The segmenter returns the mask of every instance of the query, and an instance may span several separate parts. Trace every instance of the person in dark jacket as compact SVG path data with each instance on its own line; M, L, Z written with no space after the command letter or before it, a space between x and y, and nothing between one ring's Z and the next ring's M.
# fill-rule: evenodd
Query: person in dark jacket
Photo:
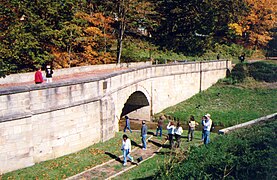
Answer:
M126 129L129 129L130 133L132 133L132 131L130 127L130 121L128 116L125 116L126 124L125 125L124 132L126 132Z
M145 121L142 121L141 133L142 141L143 148L141 149L146 150L147 145L146 144L147 131L147 127L145 123Z
M159 136L162 137L162 131L163 121L161 117L158 122L156 131L156 135L157 137L159 132Z
M35 75L35 84L41 84L43 82L43 78L42 74L41 69L42 68L38 67L36 72Z
M52 81L52 77L53 71L51 66L49 65L47 65L45 70L46 76L46 83L51 83Z

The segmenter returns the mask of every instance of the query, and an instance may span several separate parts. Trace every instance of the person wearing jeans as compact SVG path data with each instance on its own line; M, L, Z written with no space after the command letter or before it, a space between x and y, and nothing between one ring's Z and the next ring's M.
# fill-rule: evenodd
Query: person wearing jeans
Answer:
M131 161L132 162L133 162L133 158L130 154L131 150L131 142L127 135L125 134L124 133L123 137L121 150L123 151L123 166L126 166L127 164L127 156Z
M130 121L128 116L125 116L126 124L125 125L124 132L126 132L126 129L129 129L130 133L132 133L132 131L130 127Z
M143 122L142 120L142 125L141 132L142 142L143 148L141 149L146 150L147 145L146 144L147 131L147 127L144 120Z
M159 132L159 136L162 137L162 127L163 123L162 119L159 119L156 131L156 135L157 137Z
M207 115L205 115L205 121L203 123L204 129L203 127L204 133L204 144L207 145L210 141L210 136L209 138L210 134L211 123Z

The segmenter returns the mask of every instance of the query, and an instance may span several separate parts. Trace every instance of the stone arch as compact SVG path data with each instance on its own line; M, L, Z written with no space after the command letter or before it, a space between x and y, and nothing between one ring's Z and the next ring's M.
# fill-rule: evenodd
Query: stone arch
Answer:
M137 86L136 91L135 91L128 97L122 109L120 117L127 115L132 119L146 120L150 120L151 112L151 105L150 96L148 92L143 88L142 87L138 88Z

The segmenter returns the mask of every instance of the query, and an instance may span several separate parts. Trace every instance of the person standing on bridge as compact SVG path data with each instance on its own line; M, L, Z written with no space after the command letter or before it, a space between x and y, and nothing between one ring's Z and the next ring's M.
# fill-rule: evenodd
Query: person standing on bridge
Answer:
M41 84L43 81L43 75L42 77L41 67L38 67L36 72L35 75L35 84Z
M53 71L51 66L49 65L47 65L45 70L46 78L46 83L51 83L52 81L52 77Z
M131 151L131 142L127 135L125 134L124 133L123 137L121 150L123 151L123 166L126 166L127 164L127 156L131 161L132 163L133 161L133 157L130 155Z
M147 146L146 142L147 132L147 127L144 120L142 122L141 134L142 140L142 145L143 145L142 149L145 150L146 150Z
M125 116L125 120L126 122L124 130L125 133L127 128L128 130L129 128L130 133L132 133L132 131L130 127L130 120L128 116Z

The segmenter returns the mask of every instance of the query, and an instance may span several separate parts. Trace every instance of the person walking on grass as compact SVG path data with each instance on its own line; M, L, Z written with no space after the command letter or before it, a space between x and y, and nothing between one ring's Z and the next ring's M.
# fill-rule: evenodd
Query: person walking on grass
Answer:
M194 115L193 117L191 114L189 123L188 136L188 142L193 140L194 136L194 132L197 125L199 125L195 120Z
M174 122L170 121L168 125L167 124L168 135L168 139L170 144L170 148L171 150L174 144L173 140L175 125L174 127Z
M175 138L176 142L175 147L178 148L179 148L181 139L181 135L183 132L183 130L181 126L180 122L178 122L176 127L175 130Z
M131 142L127 135L125 134L124 133L123 137L121 150L123 151L123 166L126 166L127 164L127 156L131 161L132 163L133 161L133 157L130 155L131 151Z
M132 133L132 131L130 127L130 120L128 116L125 116L125 120L126 122L124 130L125 133L127 128L128 130L129 128L130 133Z
M143 145L142 149L145 150L146 150L147 146L146 142L147 132L147 127L145 123L145 121L142 121L141 133L142 141L142 145Z

